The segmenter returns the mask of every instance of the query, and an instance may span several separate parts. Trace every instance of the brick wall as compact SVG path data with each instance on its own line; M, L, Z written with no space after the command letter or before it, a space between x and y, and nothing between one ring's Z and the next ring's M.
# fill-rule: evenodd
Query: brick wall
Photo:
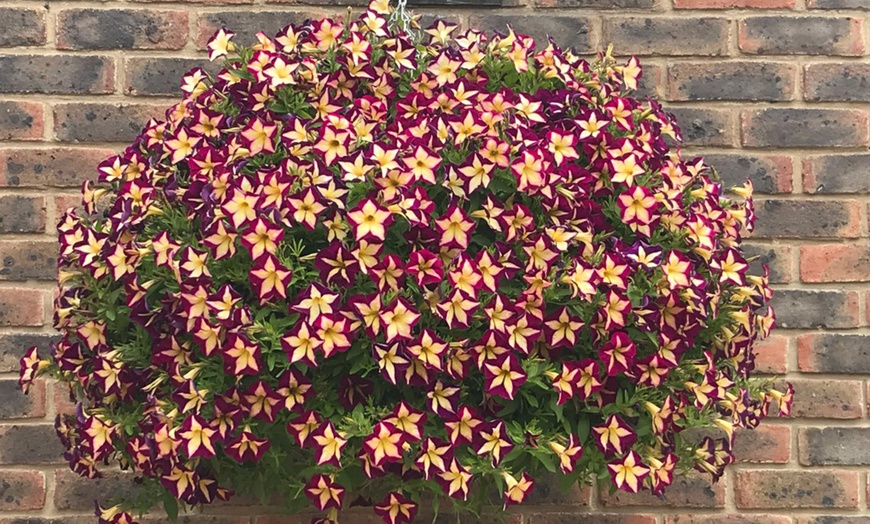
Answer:
M512 521L525 524L614 523L637 524L869 524L870 428L867 401L870 391L870 245L867 222L870 187L868 108L870 92L870 0L529 0L529 6L506 0L503 8L418 8L422 13L447 15L464 24L494 28L511 21L518 31L540 36L549 31L557 42L590 54L612 42L618 54L646 56L643 91L660 97L679 116L690 151L703 152L729 183L750 176L758 192L759 228L749 248L771 266L780 328L760 349L764 371L788 374L797 391L793 418L772 422L737 438L738 463L715 486L696 476L677 482L665 499L579 490L563 495L545 484L538 487L533 503ZM14 369L25 346L48 343L55 246L52 231L60 210L74 200L82 177L93 177L96 163L131 139L144 121L172 102L181 75L200 60L207 37L224 23L248 37L258 30L274 32L290 21L341 11L338 0L309 3L290 0L52 1L4 0L0 9L0 507L0 524L88 523L94 496L133 488L123 476L112 476L97 483L80 481L60 464L51 422L56 412L71 408L50 384L38 384L27 398L16 393ZM250 508L218 507L190 522L266 524L297 521L252 516ZM347 522L375 522L357 517Z

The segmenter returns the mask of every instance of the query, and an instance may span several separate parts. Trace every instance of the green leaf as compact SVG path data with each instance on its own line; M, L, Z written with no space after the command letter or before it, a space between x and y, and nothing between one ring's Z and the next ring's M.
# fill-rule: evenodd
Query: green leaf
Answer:
M175 522L177 521L179 509L177 499L168 492L165 492L163 498L163 508L171 522Z

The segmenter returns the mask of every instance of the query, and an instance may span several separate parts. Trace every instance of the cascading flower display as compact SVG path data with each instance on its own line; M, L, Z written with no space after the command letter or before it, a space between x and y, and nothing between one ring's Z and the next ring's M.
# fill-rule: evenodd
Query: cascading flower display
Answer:
M101 522L127 522L162 499L171 514L176 501L198 506L242 492L284 502L292 511L311 505L333 522L343 506L368 505L389 524L408 522L440 500L475 511L488 504L522 504L541 473L561 471L564 483L603 482L625 491L663 493L676 474L695 468L718 478L732 460L733 428L754 428L771 408L787 416L793 393L749 376L754 368L753 345L774 327L767 274L753 274L739 247L754 222L750 183L726 190L703 160L681 158L679 127L659 104L630 97L642 72L636 58L621 65L607 51L590 64L568 50L509 31L490 35L439 21L427 30L393 28L386 0L376 0L357 19L305 21L243 47L223 28L209 42L210 58L226 61L216 76L194 68L181 82L184 99L147 125L131 146L99 165L97 183L84 183L82 207L66 211L59 224L59 287L54 322L63 335L44 358L31 348L21 362L21 385L47 374L69 384L77 413L58 417L57 426L72 471L91 478L113 462L136 473L145 486L137 498L96 510ZM705 438L691 438L688 428L706 428Z

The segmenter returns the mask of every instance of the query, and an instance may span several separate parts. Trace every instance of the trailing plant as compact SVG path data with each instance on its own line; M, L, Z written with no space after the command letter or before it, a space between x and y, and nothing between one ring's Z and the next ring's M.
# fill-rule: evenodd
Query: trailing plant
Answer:
M767 274L752 274L740 244L755 222L749 182L727 192L704 160L681 158L679 126L657 102L632 98L642 71L635 57L620 65L607 51L590 63L565 49L512 32L490 35L439 21L424 31L394 27L386 0L375 0L358 19L305 21L243 47L223 28L208 43L211 59L225 62L216 76L195 68L182 79L183 100L149 123L130 147L100 164L97 183L84 183L82 207L67 210L59 224L59 288L54 320L62 336L44 359L33 347L22 360L22 386L45 374L69 385L77 413L57 417L57 429L72 471L93 479L109 463L133 471L144 485L135 498L96 509L102 522L126 522L162 501L169 513L244 492L297 510L312 505L334 522L341 507L369 504L387 523L410 522L421 503L477 512L500 497L505 505L523 502L541 473L561 471L562 485L602 481L619 490L663 493L677 474L694 468L718 478L732 459L734 428L754 428L772 407L787 415L793 390L777 391L768 381L753 379L755 341L767 336L774 323ZM707 428L705 438L689 438L688 428Z

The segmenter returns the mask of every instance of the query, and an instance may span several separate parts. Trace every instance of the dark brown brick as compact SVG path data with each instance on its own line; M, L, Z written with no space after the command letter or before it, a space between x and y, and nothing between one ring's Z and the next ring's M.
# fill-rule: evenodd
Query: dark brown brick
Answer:
M728 46L728 20L717 18L654 18L635 17L604 20L602 42L613 43L615 52L619 55L711 56L727 55Z
M133 482L133 475L114 470L103 470L103 477L99 479L88 479L80 477L68 469L57 469L55 473L55 483L54 504L57 509L64 510L88 510L92 508L94 499L128 498L139 492L142 488Z
M790 457L791 441L791 428L783 425L763 424L753 430L737 429L735 435L735 439L733 451L737 462L744 463L787 463Z
M46 412L46 390L44 381L40 380L34 383L26 396L21 390L18 384L18 379L0 379L0 399L4 399L0 404L0 420L7 419L16 419L39 418L44 417ZM6 426L0 426L1 431Z
M572 47L581 53L592 52L596 45L589 18L548 15L489 14L470 16L470 25L475 28L490 31L500 31L505 32L509 23L517 33L526 34L533 37L539 42L546 43L548 35L552 36L555 42L560 46L566 48Z
M296 12L279 11L259 12L242 12L228 12L206 13L201 14L198 23L196 41L198 49L205 49L208 41L219 28L225 27L236 32L238 36L233 40L245 45L249 45L256 40L255 36L257 32L262 32L268 35L272 36L289 24L299 24L312 16L304 11Z
M771 470L737 471L736 498L737 507L758 509L777 508L791 509L796 508L856 508L858 504L858 472L823 470L815 471Z
M52 281L56 280L57 274L56 262L58 251L57 242L52 240L45 241L37 240L0 240L0 280L41 280Z
M154 117L162 117L165 111L164 107L141 104L67 103L54 105L54 115L55 133L58 141L83 142L130 142L140 133L148 119Z
M196 67L200 67L213 74L217 69L216 64L203 59L181 58L128 58L125 63L126 76L125 85L125 93L134 96L177 96L182 94L180 87L181 79L187 72Z
M54 517L29 516L25 517L0 517L0 524L93 524L94 520L94 516L74 516Z
M587 514L572 512L571 513L565 512L541 513L537 512L535 508L530 508L524 516L523 523L526 524L655 524L656 521L654 516L641 514L600 514L596 513L592 514Z
M737 62L703 63L680 63L669 65L669 99L680 101L782 101L793 99L797 67L792 64L741 61Z
M33 289L4 287L0 289L0 327L35 326L43 325L44 306L46 294L42 291Z
M863 54L865 49L862 34L862 19L857 17L826 17L760 16L745 18L739 22L739 47L744 53L775 55L826 55L859 56Z
M870 465L870 428L850 427L826 427L824 428L801 428L798 434L799 459L802 465L810 466L855 465L863 466Z
M19 368L19 360L24 354L28 347L38 346L40 355L47 355L49 350L49 343L57 338L54 335L42 333L7 333L5 334L0 334L0 372L17 372Z
M535 0L536 7L549 8L553 7L560 8L585 8L608 9L637 8L651 8L656 6L656 0Z
M723 183L727 187L742 185L747 178L751 180L756 193L765 194L791 193L793 184L794 164L790 157L782 155L728 154L712 154L704 155L705 163L715 168Z
M17 47L43 45L46 41L46 29L45 22L46 10L42 8L31 9L27 8L0 8L0 47Z
M868 114L860 110L846 109L776 108L758 110L750 110L742 112L743 145L750 147L770 148L775 147L832 148L865 146L868 142Z
M670 515L665 517L665 524L791 524L791 520L788 516L765 514L721 514L717 515Z
M566 491L562 490L559 485L559 476L552 474L542 474L536 476L534 489L527 500L528 504L532 506L543 505L578 506L588 506L591 494L591 490L587 487L581 488L576 484Z
M858 294L853 291L828 291L788 289L775 291L772 304L775 309L777 326L788 329L800 328L849 328L858 326L859 322L858 313Z
M795 392L791 415L792 418L809 419L817 418L826 419L837 419L848 420L862 418L862 383L858 380L793 379L789 378L789 382L793 385ZM780 390L784 390L784 384L779 384Z
M632 96L642 99L649 98L659 99L665 84L664 76L664 68L655 64L641 63L642 73L638 83L638 89L634 92Z
M58 13L57 44L58 49L179 49L185 46L188 36L188 14L180 11L173 11L118 9L67 9Z
M823 333L813 333L799 336L797 340L798 360L798 369L803 372L862 374L870 374L870 335Z
M849 193L863 194L870 193L870 154L848 154L846 155L828 155L809 157L803 160L802 166L803 186L804 191L808 193L828 194Z
M114 64L111 58L99 56L71 55L0 55L0 71L4 71L0 78L0 93L84 94L101 94L114 92Z
M606 488L599 491L599 501L604 507L638 506L701 508L723 508L725 504L725 487L723 482L712 484L709 475L702 475L696 472L692 472L684 476L675 478L674 483L666 489L663 498L659 498L646 491L635 494L619 491L611 494Z
M822 516L802 516L797 518L796 524L870 524L870 516L850 516L828 515Z
M768 199L756 202L757 221L753 238L855 238L860 236L860 204L855 201L822 201Z
M35 425L6 425L0 426L0 464L8 465L33 464L59 464L65 462L62 456L64 449L58 437L52 424L39 424Z
M42 138L44 127L44 111L43 104L36 102L22 102L0 101L0 140L38 140Z
M769 281L772 283L786 283L791 282L793 278L791 267L791 247L787 246L746 243L742 246L745 256L750 257L760 257L752 262L750 268L753 274L762 274L762 264L766 264L770 269Z
M712 146L731 147L735 142L735 127L732 121L732 114L729 110L719 109L696 108L684 107L671 107L667 110L675 115L678 126L682 133L684 146Z
M836 63L838 64L814 64L806 66L804 73L804 98L809 101L851 101L862 102L870 98L870 64L862 64L858 63L848 64Z
M870 0L807 0L806 4L808 8L813 9L870 9Z
M817 283L824 282L865 282L870 281L870 246L853 244L814 244L800 247L800 267L801 281Z
M0 470L0 511L6 511L15 512L41 509L45 503L45 477L41 472L35 471L11 470Z
M80 187L84 180L96 180L98 164L113 154L113 150L105 148L84 149L80 148L54 148L50 149L12 149L0 150L0 186L34 188L54 187L65 188Z
M14 195L0 196L0 233L41 233L45 231L46 219L46 207L45 198L41 196L37 197Z

